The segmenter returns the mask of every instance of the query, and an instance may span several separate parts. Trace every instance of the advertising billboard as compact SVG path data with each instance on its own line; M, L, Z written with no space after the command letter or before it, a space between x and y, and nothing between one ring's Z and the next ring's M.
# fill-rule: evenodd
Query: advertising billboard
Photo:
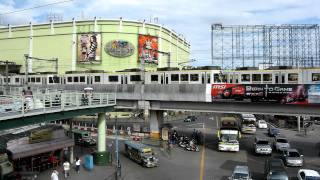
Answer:
M96 64L101 63L101 34L95 33L85 33L81 34L78 34L77 37L77 61L78 63L91 64Z
M211 95L212 101L243 101L258 102L256 101L265 102L271 102L285 104L320 104L320 85L296 84L229 84L212 84L211 89Z
M158 64L158 38L154 36L146 35L139 35L138 40L138 62L142 63L153 64Z

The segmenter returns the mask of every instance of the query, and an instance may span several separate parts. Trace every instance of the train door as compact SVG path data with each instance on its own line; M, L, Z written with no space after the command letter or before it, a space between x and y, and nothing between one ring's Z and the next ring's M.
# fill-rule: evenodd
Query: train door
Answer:
M165 75L161 74L161 82L159 83L164 84L164 76Z
M201 73L201 84L205 84L205 74L203 73Z
M165 74L165 84L170 84L168 83L169 81L168 74Z
M281 84L282 84L286 83L285 78L286 80L285 75L286 74L282 74L281 77Z

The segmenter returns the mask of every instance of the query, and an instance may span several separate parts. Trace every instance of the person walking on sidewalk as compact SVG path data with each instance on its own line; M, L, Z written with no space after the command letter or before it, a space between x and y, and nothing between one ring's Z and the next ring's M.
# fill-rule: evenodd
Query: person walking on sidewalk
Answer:
M70 164L66 159L65 162L63 163L64 175L66 179L69 175L70 168Z
M59 174L57 170L53 170L53 171L51 175L51 180L59 180L58 174Z
M80 172L80 169L81 161L78 156L77 158L76 156L76 162L75 163L76 167L76 171L79 175Z

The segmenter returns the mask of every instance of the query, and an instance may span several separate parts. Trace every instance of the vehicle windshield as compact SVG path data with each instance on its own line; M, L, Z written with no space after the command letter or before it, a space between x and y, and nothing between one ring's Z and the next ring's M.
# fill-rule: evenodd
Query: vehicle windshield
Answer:
M226 142L228 142L237 141L238 135L236 134L222 134L221 139L221 141Z
M242 173L234 173L234 174L233 178L236 179L244 178L248 178L248 174Z
M249 125L253 124L254 126L255 122L256 121L248 120L243 120L242 123L244 125Z
M259 121L260 124L266 124L266 122L264 121Z
M289 152L289 157L300 157L300 154L297 152Z
M287 143L289 142L285 139L277 139L277 142L280 143Z
M268 145L269 143L269 142L264 140L260 140L259 142L258 140L256 144L263 145Z
M307 180L320 180L320 177L310 176L308 176L304 179Z
M283 172L272 172L272 173L269 177L270 180L288 180L288 176Z

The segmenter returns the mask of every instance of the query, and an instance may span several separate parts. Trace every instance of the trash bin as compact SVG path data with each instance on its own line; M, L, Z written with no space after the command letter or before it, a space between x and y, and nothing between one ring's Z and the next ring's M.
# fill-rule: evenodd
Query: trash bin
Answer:
M93 164L93 156L91 155L85 155L84 158L84 167L88 170L92 170L94 165Z

